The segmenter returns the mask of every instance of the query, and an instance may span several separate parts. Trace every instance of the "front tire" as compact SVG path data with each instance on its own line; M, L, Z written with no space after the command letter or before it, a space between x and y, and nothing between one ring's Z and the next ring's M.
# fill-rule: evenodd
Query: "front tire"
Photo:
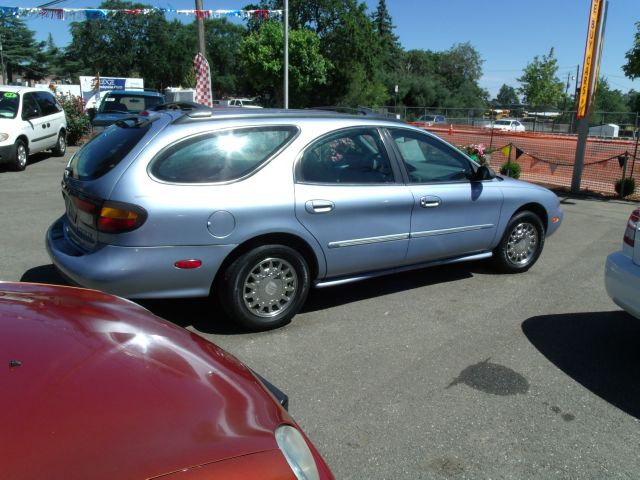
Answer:
M303 256L293 249L282 245L266 245L254 249L242 255L230 264L222 276L219 293L221 306L232 319L251 331L263 331L286 325L296 315L306 300L310 286L309 268Z
M59 134L58 139L56 145L52 150L53 155L57 157L61 157L65 155L67 147L66 136L66 132L62 131Z
M545 231L541 220L537 215L529 211L523 211L514 215L509 222L502 239L493 253L494 264L498 270L508 273L518 273L527 271L538 259L543 249L545 238Z
M27 165L28 156L28 152L26 144L22 139L18 139L15 143L14 158L13 167L15 171L24 171Z

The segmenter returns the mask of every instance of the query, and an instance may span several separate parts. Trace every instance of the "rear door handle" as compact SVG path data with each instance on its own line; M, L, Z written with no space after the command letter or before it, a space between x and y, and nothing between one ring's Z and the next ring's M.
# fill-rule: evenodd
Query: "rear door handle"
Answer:
M312 214L321 213L328 213L332 211L335 207L334 203L328 200L310 200L305 203L305 208L307 212Z
M423 208L432 208L440 206L442 202L440 198L436 196L425 196L420 198L420 206Z

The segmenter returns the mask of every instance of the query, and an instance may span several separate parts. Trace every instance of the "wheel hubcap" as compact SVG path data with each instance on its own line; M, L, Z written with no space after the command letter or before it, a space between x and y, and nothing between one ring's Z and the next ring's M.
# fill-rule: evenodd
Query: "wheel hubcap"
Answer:
M66 141L64 137L65 136L60 136L58 142L58 148L61 152L65 152L66 148Z
M26 165L27 161L27 157L26 148L21 144L19 144L17 150L17 159L20 166L22 166Z
M529 223L520 223L511 231L507 245L507 256L510 262L516 265L526 265L533 257L536 251L538 243L538 233L535 227Z
M260 262L253 267L246 277L243 286L243 299L246 307L255 315L266 318L280 314L290 306L296 295L298 284L296 271L290 263L282 259L276 258L269 258Z

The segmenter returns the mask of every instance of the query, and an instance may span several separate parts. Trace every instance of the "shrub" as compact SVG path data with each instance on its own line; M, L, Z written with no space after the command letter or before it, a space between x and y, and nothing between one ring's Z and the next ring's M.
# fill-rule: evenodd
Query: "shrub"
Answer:
M518 179L520 177L521 169L520 165L514 162L508 162L503 164L500 168L500 173L508 176L512 178Z
M630 195L635 192L635 180L631 177L626 177L628 178L620 179L616 180L614 187L617 194L625 197ZM624 185L624 196L622 193L622 189Z
M58 99L65 112L67 123L67 143L70 145L79 145L83 137L91 131L91 124L88 116L84 111L84 103L82 97L71 95L59 94Z

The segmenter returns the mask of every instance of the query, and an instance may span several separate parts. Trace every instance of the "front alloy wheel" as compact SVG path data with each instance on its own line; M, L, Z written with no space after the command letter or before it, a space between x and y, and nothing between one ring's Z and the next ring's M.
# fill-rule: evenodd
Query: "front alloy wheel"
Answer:
M543 249L545 237L545 231L542 222L538 216L532 212L527 211L523 211L514 215L509 222L501 241L494 251L493 261L496 266L499 270L509 273L517 273L527 271L538 259Z
M310 286L309 270L305 258L292 248L282 245L267 245L253 249L237 258L225 271L221 279L219 293L221 305L228 315L246 328L255 331L267 330L287 324L298 312L306 299Z
M15 144L15 150L14 169L18 171L22 171L26 168L28 156L28 153L26 145L22 139L18 139Z

